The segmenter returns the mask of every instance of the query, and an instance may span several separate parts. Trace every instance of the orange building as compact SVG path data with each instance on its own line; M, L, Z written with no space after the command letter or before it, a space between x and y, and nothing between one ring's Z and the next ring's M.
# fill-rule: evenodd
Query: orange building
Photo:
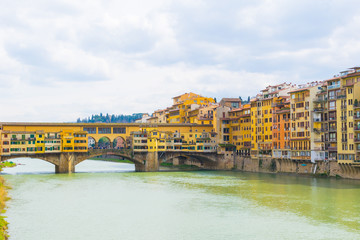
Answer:
M289 97L280 97L275 99L274 98L273 111L273 154L272 154L274 158L286 158L291 159L290 138L290 101Z

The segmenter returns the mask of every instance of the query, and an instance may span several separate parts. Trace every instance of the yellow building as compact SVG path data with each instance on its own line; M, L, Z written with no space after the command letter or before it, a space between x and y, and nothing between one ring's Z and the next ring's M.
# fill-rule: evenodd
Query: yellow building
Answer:
M58 133L46 133L45 136L45 152L48 153L52 153L61 152L61 132L56 132Z
M343 72L336 78L327 82L333 90L331 96L335 103L336 113L337 147L337 159L339 163L346 163L351 164L357 161L357 152L359 151L358 138L359 133L358 126L358 102L360 98L360 67L355 67ZM330 84L335 83L337 84Z
M325 153L324 149L318 148L316 147L321 138L315 134L314 129L318 129L321 128L321 115L314 111L314 101L317 97L317 94L322 90L322 83L314 82L303 85L300 85L297 89L290 92L291 96L290 100L291 128L291 138L292 160L299 160L310 161L312 162L325 160Z
M189 119L189 123L199 124L204 125L210 124L211 125L213 124L214 114L214 109L215 109L219 106L217 105L213 104L208 106L203 106L199 108L193 109L195 110L190 110L187 114L187 118Z
M192 93L186 93L179 96L173 98L173 106L169 110L168 123L192 123L190 122L195 120L194 119L194 118L191 120L191 116L194 116L190 112L199 108L206 106L208 106L215 103L215 99L211 98L204 97L200 95ZM203 121L203 125L208 123Z
M252 129L251 136L251 155L253 158L262 157L271 157L272 153L272 138L273 134L272 130L273 122L272 124L273 116L273 109L274 98L282 96L288 96L290 91L295 88L293 85L284 83L274 86L269 86L265 89L261 91L261 93L251 100L251 125Z
M162 131L157 127L147 127L143 128L139 131L133 132L131 133L134 152L148 152L146 151L155 152L173 151L186 152L212 152L216 151L216 134L206 127L205 128L189 127L183 127L173 131Z
M229 112L230 124L230 132L231 134L230 139L232 140L231 143L236 146L236 154L243 156L250 156L251 140L251 121L250 108L251 110L250 104L246 104L240 108L234 109Z
M36 131L36 139L35 143L36 153L45 153L45 136L44 131Z

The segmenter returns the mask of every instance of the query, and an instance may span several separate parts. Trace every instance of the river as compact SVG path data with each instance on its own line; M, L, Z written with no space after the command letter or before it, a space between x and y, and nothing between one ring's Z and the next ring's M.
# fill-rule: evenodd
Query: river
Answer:
M44 161L31 159L16 159L17 163L26 164L4 170L3 175L11 187L9 193L12 199L7 202L8 208L6 214L9 225L10 239L23 240L66 240L89 240L132 239L136 240L199 239L224 239L228 240L235 239L360 239L360 181L251 173L203 171L191 172L173 172L139 173L134 172L134 166L130 164L88 160L76 165L76 174L54 174L54 166Z

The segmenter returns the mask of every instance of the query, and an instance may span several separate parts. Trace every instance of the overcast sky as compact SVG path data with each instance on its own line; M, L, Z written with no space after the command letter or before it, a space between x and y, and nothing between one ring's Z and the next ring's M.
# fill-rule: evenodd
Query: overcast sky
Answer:
M1 103L0 121L38 121L65 122L74 121L79 117L86 117L94 113L127 114L138 112L151 112L171 105L173 96L190 91L219 100L223 97L253 96L266 85L285 82L302 83L330 78L338 72L360 64L360 6L356 0L319 0L279 1L253 0L244 1L238 0L150 0L113 1L101 0L78 1L70 0L1 0L0 5L0 96Z

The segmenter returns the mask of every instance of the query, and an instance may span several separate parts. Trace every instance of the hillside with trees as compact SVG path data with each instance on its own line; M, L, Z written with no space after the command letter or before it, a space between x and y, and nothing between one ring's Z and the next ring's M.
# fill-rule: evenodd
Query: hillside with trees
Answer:
M85 119L78 118L76 122L79 123L131 123L135 122L136 119L140 119L142 117L142 113L135 113L131 115L113 115L115 114L110 115L107 113L106 115L101 113L99 114L91 115L91 117L83 118Z

